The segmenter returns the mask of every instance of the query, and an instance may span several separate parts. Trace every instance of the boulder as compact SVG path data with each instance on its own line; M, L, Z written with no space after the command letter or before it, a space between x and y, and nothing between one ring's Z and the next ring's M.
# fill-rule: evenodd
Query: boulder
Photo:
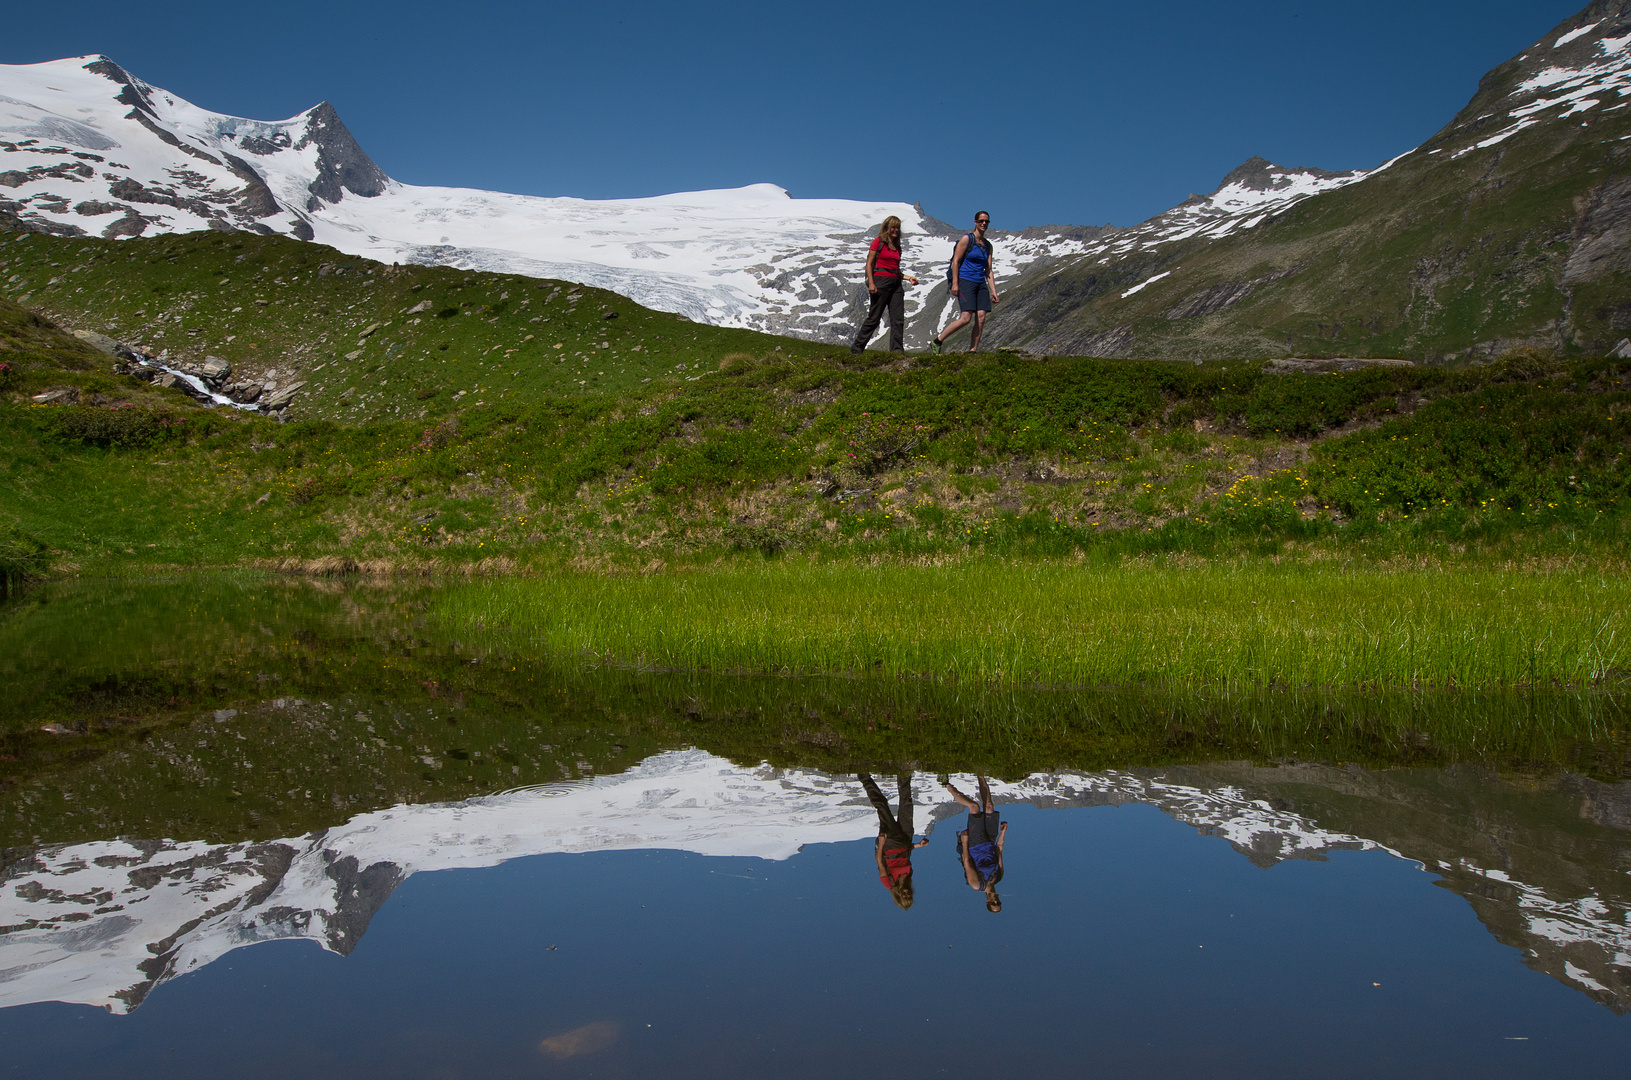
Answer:
M201 376L205 381L215 385L220 384L225 378L231 374L232 368L231 363L222 358L213 356L206 356L201 369Z
M32 397L33 402L44 405L69 405L75 403L78 398L78 389L70 387L52 389Z
M128 345L102 334L86 330L77 330L72 332L75 338L106 354L128 362L134 362L141 357Z
M251 382L229 384L223 387L221 392L235 402L241 404L248 404L253 403L261 396L263 389L261 385Z
M287 407L294 397L304 386L305 382L295 382L266 396L259 404L260 411L269 412L279 411Z

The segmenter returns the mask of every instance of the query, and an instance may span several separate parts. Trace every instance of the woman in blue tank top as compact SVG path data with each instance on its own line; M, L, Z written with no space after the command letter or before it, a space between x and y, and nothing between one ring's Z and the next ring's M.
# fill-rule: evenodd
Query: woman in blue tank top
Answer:
M981 211L976 214L974 231L960 239L952 259L957 272L952 276L952 285L960 306L960 316L931 341L931 353L938 354L950 336L972 322L970 352L978 352L986 318L994 303L999 301L994 282L992 246L985 236L990 220L988 212Z
M994 913L1001 911L1002 905L996 886L1004 877L1003 850L1005 846L1007 823L1000 821L986 777L977 775L977 801L963 794L946 779L941 781L948 793L968 811L968 828L958 834L958 852L969 888L985 893L987 910Z

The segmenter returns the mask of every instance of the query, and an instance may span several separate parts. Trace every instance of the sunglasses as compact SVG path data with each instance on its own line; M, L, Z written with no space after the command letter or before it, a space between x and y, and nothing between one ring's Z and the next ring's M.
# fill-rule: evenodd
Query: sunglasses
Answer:
M990 219L986 218L976 219L975 225L988 225Z

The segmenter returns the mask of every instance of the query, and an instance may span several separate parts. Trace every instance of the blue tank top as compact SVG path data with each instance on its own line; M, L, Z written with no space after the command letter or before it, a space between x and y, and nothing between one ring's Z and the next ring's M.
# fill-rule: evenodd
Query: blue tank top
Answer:
M982 885L988 885L1001 880L1000 858L996 843L986 842L969 846L970 860Z
M970 235L968 248L959 270L959 278L973 282L984 282L988 275L988 253L984 246Z

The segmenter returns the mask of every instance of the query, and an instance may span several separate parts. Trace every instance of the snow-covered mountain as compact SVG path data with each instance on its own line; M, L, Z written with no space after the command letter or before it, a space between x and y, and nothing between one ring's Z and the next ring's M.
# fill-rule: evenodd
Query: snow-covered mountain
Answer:
M666 848L708 855L787 859L807 844L858 840L875 836L876 816L856 780L810 772L743 768L700 750L660 753L622 774L445 804L400 806L359 816L343 825L300 838L223 845L123 839L45 848L9 867L0 878L0 1008L41 1001L71 1001L129 1012L160 982L207 965L233 949L269 940L304 938L348 955L396 886L417 871L488 866L534 854ZM1228 843L1259 867L1344 850L1383 850L1409 857L1374 840L1324 827L1234 783L1191 770L1045 774L992 786L997 801L1053 808L1145 803ZM1464 857L1430 866L1441 875L1501 883L1502 927L1533 966L1623 1012L1631 957L1631 908L1615 897L1564 895ZM930 776L916 776L912 788L927 829L962 812Z
M993 345L1066 355L1209 358L1337 355L1438 360L1493 357L1513 348L1534 347L1596 355L1612 350L1631 327L1631 300L1623 283L1631 241L1631 189L1622 170L1631 117L1631 2L1597 0L1488 73L1466 107L1424 144L1367 173L1252 177L1257 161L1236 172L1217 194L1100 241L1017 284L989 338Z
M456 188L417 187L394 182L368 157L327 102L283 122L256 121L210 112L140 80L104 56L0 68L0 220L58 234L115 238L204 229L248 230L289 235L385 262L436 264L562 279L617 291L647 306L703 321L822 340L846 340L858 319L865 244L884 216L902 217L909 265L923 281L908 294L914 345L950 307L940 278L960 231L903 202L795 199L774 185L604 201L523 196ZM1003 283L1081 256L1125 254L1172 241L1251 228L1277 209L1368 175L1281 168L1255 158L1228 176L1219 188L1131 229L1051 226L993 234Z

